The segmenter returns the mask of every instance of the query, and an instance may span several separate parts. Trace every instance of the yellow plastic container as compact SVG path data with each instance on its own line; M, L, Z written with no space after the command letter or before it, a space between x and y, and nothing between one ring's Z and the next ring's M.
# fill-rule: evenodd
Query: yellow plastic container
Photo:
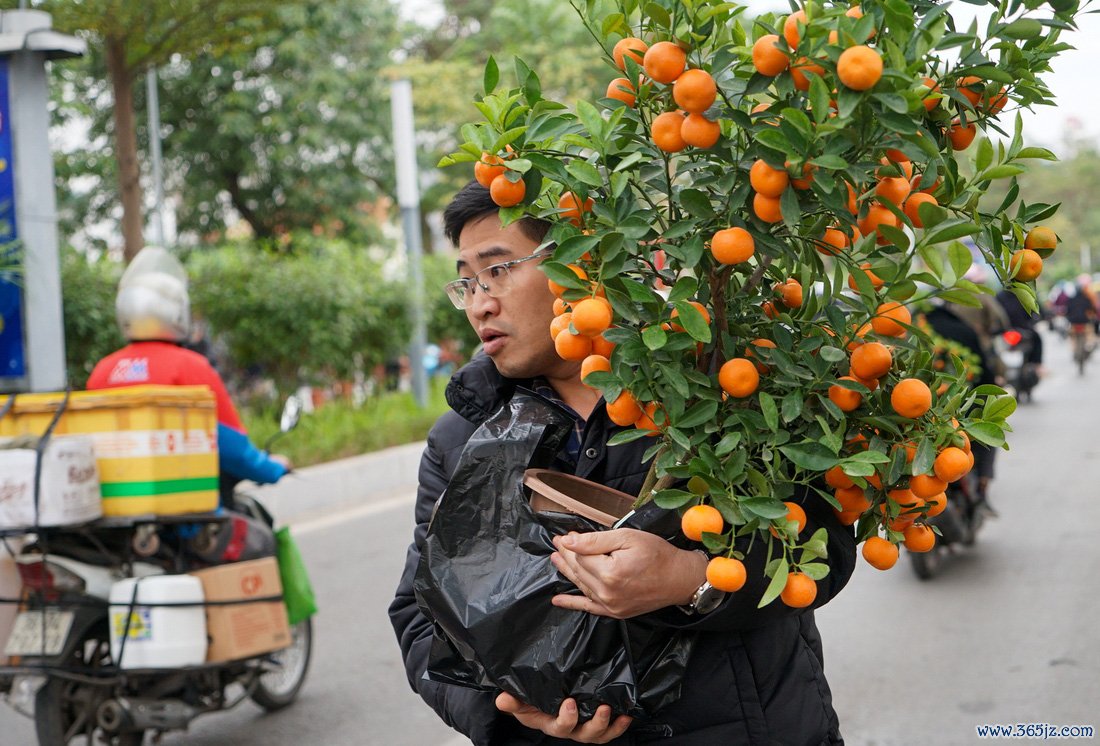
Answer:
M205 386L163 386L146 385L93 391L74 391L53 433L91 435L100 476L104 516L169 515L211 511L218 507L218 468L216 408L213 393ZM42 435L64 398L64 393L16 394L14 405L0 420L0 436ZM8 397L0 397L0 410L8 404Z

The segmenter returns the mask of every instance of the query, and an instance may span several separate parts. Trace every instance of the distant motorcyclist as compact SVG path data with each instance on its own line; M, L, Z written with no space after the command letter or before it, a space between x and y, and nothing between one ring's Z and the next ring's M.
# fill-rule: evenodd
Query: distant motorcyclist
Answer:
M981 371L970 384L976 386L997 383L997 357L991 345L983 344L980 332L964 317L971 315L961 310L967 307L941 302L924 313L924 317L936 334L964 346L978 357ZM994 475L996 449L972 440L971 446L975 459L974 472L977 477L977 499L974 507L982 508L992 514L996 514L988 499L988 489ZM993 316L998 316L995 310Z
M1072 325L1085 325L1090 326L1100 318L1100 308L1096 297L1091 288L1092 277L1087 274L1081 274L1076 278L1075 287L1075 293L1067 298L1065 302L1065 312L1066 320Z
M147 384L178 385L205 385L214 393L218 423L217 434L222 502L226 503L236 482L245 479L260 483L274 483L291 469L290 461L284 456L266 454L251 442L221 378L204 356L183 346L189 338L191 321L187 274L181 263L163 248L149 246L138 253L122 276L116 301L117 320L129 344L99 361L87 382L87 389L102 389Z
M1095 328L1100 316L1100 303L1091 288L1092 277L1088 274L1081 274L1076 278L1074 294L1067 298L1065 306L1065 317L1069 327L1069 334L1074 353L1074 358L1080 373L1084 373L1084 365L1094 346Z
M997 293L996 298L1007 314L1012 328L1016 329L1030 337L1031 344L1024 363L1033 363L1038 367L1042 365L1043 357L1043 350L1042 339L1035 325L1042 319L1042 311L1034 313L1028 312L1015 294L1006 288Z

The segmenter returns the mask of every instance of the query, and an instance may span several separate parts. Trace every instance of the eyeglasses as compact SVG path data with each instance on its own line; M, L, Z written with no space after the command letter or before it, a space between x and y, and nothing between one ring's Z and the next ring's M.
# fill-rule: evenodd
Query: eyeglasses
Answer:
M480 270L471 278L461 278L448 283L443 287L456 309L466 309L478 287L490 297L498 298L508 293L514 286L513 268L533 259L545 257L552 253L552 249L544 249L525 257L491 265Z

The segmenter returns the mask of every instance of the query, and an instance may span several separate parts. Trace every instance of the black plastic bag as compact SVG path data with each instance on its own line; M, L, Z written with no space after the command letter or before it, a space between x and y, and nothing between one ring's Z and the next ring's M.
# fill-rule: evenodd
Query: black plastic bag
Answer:
M552 606L551 597L559 593L580 592L551 564L552 537L574 531L602 530L599 525L573 514L533 512L521 481L525 469L548 466L574 424L569 415L545 399L521 390L472 435L429 527L413 586L421 609L436 627L427 674L433 680L490 690L504 690L544 712L556 714L564 698L575 697L582 720L591 718L600 704L609 704L614 712L642 718L676 700L693 642L692 634L647 624L642 618L623 621ZM663 533L680 525L674 515L648 504L622 525Z

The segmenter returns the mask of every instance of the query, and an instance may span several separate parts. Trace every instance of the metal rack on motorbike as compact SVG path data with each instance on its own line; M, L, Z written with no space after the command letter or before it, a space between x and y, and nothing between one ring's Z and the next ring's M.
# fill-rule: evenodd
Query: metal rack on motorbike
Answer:
M0 607L14 605L18 612L1 654L15 658L0 668L0 689L15 709L34 718L39 744L66 744L76 737L97 737L109 743L141 744L146 730L163 731L184 728L199 714L228 709L248 698L270 711L290 705L303 684L311 655L312 631L309 615L291 621L287 616L279 567L274 557L217 563L208 560L218 536L236 530L239 517L222 510L196 513L107 516L71 525L40 525L40 502L43 454L65 409L66 397L35 446L34 519L30 525L0 529L0 540L20 571L21 589L16 595L0 594ZM247 623L255 634L239 641L232 629L235 620ZM249 512L272 528L270 516L256 503Z

